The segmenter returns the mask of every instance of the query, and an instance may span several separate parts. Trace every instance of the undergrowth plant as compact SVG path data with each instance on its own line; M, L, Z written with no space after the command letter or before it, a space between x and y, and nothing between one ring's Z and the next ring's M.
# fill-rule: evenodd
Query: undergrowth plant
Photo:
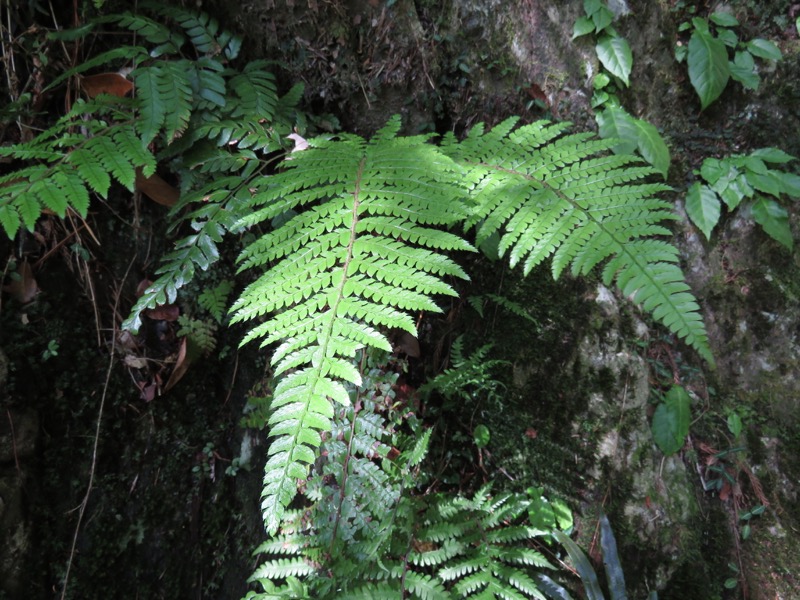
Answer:
M779 61L783 54L774 42L759 37L745 42L740 40L735 28L739 26L739 22L733 15L726 12L719 11L711 14L708 20L701 17L695 17L679 26L679 31L692 31L688 44L679 44L676 49L676 59L680 62L686 60L691 83L697 94L703 110L719 98L731 78L740 83L747 89L757 90L760 84L760 77L754 57L767 61ZM733 52L733 59L729 58Z
M453 493L422 493L430 478L422 467L433 430L424 428L409 406L397 401L392 387L399 374L381 364L388 356L375 353L360 360L361 385L346 385L351 405L335 408L331 430L320 443L320 456L302 487L303 508L284 512L279 533L256 549L265 558L250 580L261 589L249 593L244 600L275 598L418 598L429 599L495 597L570 599L563 587L544 573L555 569L540 551L556 524L552 509L539 490L526 494L494 493L486 486L469 496ZM472 388L471 375L439 382L451 393ZM572 519L567 508L560 505L559 522Z
M117 46L67 71L50 83L49 89L100 66L128 68L133 81L133 99L105 92L76 99L66 115L33 139L0 149L0 155L26 165L1 176L0 224L10 238L22 227L32 231L45 209L63 218L69 211L85 219L93 196L106 200L113 181L132 192L155 174L157 166L180 181L180 199L169 212L174 229L188 221L194 233L179 239L173 251L164 256L155 281L141 296L124 327L138 330L142 310L176 301L177 290L191 281L197 268L206 270L219 259L218 245L240 216L242 200L265 180L261 175L269 153L282 149L285 137L301 117L295 108L302 90L297 86L281 97L265 61L251 62L238 71L230 66L240 50L241 40L223 29L209 16L150 4L151 12L176 25L177 31L141 13L106 17L76 30L51 34L57 40L70 40L85 36L104 25L114 25L134 33L140 45Z
M293 152L283 152L284 140L298 121L299 87L280 97L263 61L236 67L239 41L206 15L150 5L155 18L131 13L105 18L79 31L58 33L63 40L113 25L135 33L139 45L111 49L66 73L64 78L123 61L133 67L133 98L103 94L75 101L68 113L35 138L0 150L16 166L0 178L0 222L10 238L22 228L33 230L43 210L86 217L93 195L106 200L114 182L130 191L160 170L179 180L180 197L168 217L175 227L188 222L192 232L179 238L123 326L136 331L142 310L173 302L198 269L212 268L225 234L250 230L237 263L249 282L233 304L231 321L248 326L243 344L255 340L270 353L274 376L272 396L248 417L251 424L267 425L270 439L261 503L267 532L274 537L261 550L288 556L268 561L256 574L268 597L336 593L336 597L383 597L400 589L424 598L490 593L510 597L543 597L534 576L549 563L526 544L543 532L524 523L532 500L511 494L492 495L485 487L469 498L407 494L431 435L407 417L410 436L394 439L398 426L381 407L363 358L368 352L391 352L388 331L401 330L416 336L416 317L421 311L438 312L437 297L458 295L457 283L469 277L454 257L497 239L496 253L527 274L547 260L556 279L567 270L575 277L596 271L712 364L713 360L698 304L685 281L666 223L675 218L671 205L657 196L670 188L650 180L658 171L629 155L609 153L617 142L568 131L569 123L503 121L491 130L475 125L464 138L400 135L401 119L394 117L370 139L346 133L304 139L295 132ZM205 290L199 303L220 323L229 288ZM313 514L293 507L298 487L319 510ZM325 570L326 561L338 561L338 567ZM187 320L183 327L200 331Z
M615 153L626 154L637 152L667 179L670 162L669 149L655 126L645 120L631 116L622 105L617 95L621 83L627 88L634 59L629 45L612 24L617 15L602 0L584 0L585 16L580 17L574 24L573 39L586 35L597 37L596 54L603 69L593 77L593 93L591 105L595 110L600 137L617 140L612 149Z
M705 159L698 173L703 181L696 181L689 189L686 198L686 213L708 240L720 219L723 203L730 212L741 208L748 211L765 232L789 250L793 249L793 238L789 224L789 213L779 201L785 196L792 198L800 198L800 177L775 166L794 161L794 157L776 148L761 148L747 155L733 155L719 159L713 158Z

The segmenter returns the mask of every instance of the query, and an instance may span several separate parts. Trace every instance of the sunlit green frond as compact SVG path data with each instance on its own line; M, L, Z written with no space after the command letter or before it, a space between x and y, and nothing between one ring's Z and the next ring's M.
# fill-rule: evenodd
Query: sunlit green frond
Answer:
M286 170L271 178L269 188L254 196L252 205L261 220L314 203L246 248L239 259L244 268L263 268L265 273L245 289L233 307L235 322L268 315L268 321L253 328L245 340L261 339L264 344L283 342L273 359L278 374L300 369L282 380L273 402L282 404L287 394L302 410L291 418L298 425L280 434L292 437L286 452L271 458L266 469L271 483L265 491L265 519L271 532L277 528L283 508L293 497L287 493L285 477L290 472L303 473L307 464L294 456L306 456L301 439L305 411L319 412L332 396L326 392L341 380L358 385L361 379L350 363L356 351L364 346L387 350L391 347L382 331L397 328L416 333L412 315L418 310L437 310L431 292L456 293L440 278L447 275L465 277L465 272L446 256L429 250L471 250L471 246L455 235L438 229L461 221L467 213L459 200L458 167L422 138L395 138L399 121L393 120L369 142L352 135L337 141L313 139L309 149L292 154L285 164ZM283 421L283 413L275 413L273 429ZM332 398L345 400L341 393ZM254 225L254 216L245 221Z
M263 69L267 66L267 61L255 61L250 63L237 75L230 80L230 87L239 97L238 105L231 114L232 119L244 116L252 118L272 120L277 102L277 90L273 74Z
M500 234L499 253L508 255L511 266L521 263L526 274L547 258L551 258L553 275L557 278L569 266L573 274L584 274L606 262L603 273L607 284L615 280L620 289L713 364L707 336L698 305L684 281L684 277L677 264L677 250L666 242L653 240L658 236L671 235L664 222L676 218L669 205L655 195L670 189L660 184L641 182L656 172L650 167L637 165L634 156L606 154L612 144L607 140L599 140L587 133L564 135L565 125L541 121L514 129L517 119L509 119L488 132L477 126L461 144L448 137L442 147L451 157L468 167L465 179L470 187L474 208L466 226L476 227L479 244L494 234Z

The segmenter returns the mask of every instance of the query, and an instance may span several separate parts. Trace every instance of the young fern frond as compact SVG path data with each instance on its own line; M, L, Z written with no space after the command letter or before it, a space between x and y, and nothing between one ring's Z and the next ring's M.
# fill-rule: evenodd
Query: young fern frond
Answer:
M527 514L529 503L524 497L512 494L503 494L495 498L490 497L488 488L481 488L472 499L458 497L441 501L427 517L417 539L422 543L431 543L451 548L437 576L449 584L459 597L537 598L546 600L528 569L554 568L541 553L520 543L535 538L542 532L521 522ZM409 558L413 562L420 560L413 551ZM447 527L452 524L460 525L455 527Z
M320 431L328 430L333 412L331 401L350 404L343 382L360 385L361 377L351 362L356 351L364 346L388 351L392 349L382 330L395 327L416 334L413 311L439 311L431 296L456 293L442 278L448 276L467 278L463 270L439 250L472 250L472 246L454 234L436 228L460 223L468 213L460 200L459 168L421 137L396 138L400 120L395 118L369 142L357 136L346 136L339 140L311 139L309 149L292 154L285 164L286 170L269 179L269 187L256 194L251 203L254 212L242 221L243 226L263 223L292 211L299 212L243 250L239 260L243 269L260 268L266 272L244 290L233 308L235 322L270 316L251 330L244 341L259 339L263 345L278 344L272 358L279 381L274 393L271 435L275 436L266 468L263 508L267 530L276 532L283 512L295 494L295 479L304 478L320 443Z
M449 135L441 148L467 170L466 177L476 209L466 225L477 227L477 240L479 244L495 233L501 233L499 249L501 255L508 253L511 266L522 263L525 275L548 257L552 257L552 273L557 278L568 265L574 275L584 275L604 261L603 279L607 286L614 280L620 289L713 364L707 336L697 302L690 292L678 263L678 249L652 237L671 233L661 223L675 218L670 204L654 196L670 188L658 183L641 183L642 179L656 172L652 168L632 165L636 158L622 155L598 155L614 145L605 140L593 140L590 134L562 135L567 125L541 121L514 129L517 119L512 117L486 133L477 125L461 144Z

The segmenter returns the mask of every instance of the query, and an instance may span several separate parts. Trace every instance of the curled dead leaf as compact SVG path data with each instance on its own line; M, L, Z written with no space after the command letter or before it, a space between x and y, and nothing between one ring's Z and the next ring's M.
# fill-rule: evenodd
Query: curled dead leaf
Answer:
M168 304L166 305L161 305L154 308L145 310L144 313L150 319L158 321L176 321L180 315L180 308L174 304Z
M421 356L421 352L419 342L416 337L404 330L394 330L390 336L390 340L392 343L394 353L401 354L405 354L412 358L418 358Z
M123 362L127 367L139 369L143 369L147 367L147 359L145 358L129 354L123 358Z
M146 278L138 282L136 294L137 298L141 297L152 284L153 282Z
M309 144L303 137L296 133L292 133L286 137L294 141L295 145L291 152L295 152L304 150L308 148Z
M117 343L119 347L123 350L130 352L134 351L139 347L133 335L127 330L122 330L117 337Z
M11 297L21 304L26 304L34 300L39 291L38 285L34 277L29 263L25 260L18 265L17 278L13 280L8 284L3 286L3 291L11 295Z
M103 93L119 97L124 97L133 90L134 84L120 73L109 72L86 76L80 78L81 87L89 98L93 98Z
M135 182L137 189L162 206L171 207L175 205L179 200L180 194L179 190L167 182L156 173L146 178L140 169L136 169L136 173Z
M175 365L164 389L165 392L175 386L186 373L191 363L191 361L187 359L187 337L182 337Z

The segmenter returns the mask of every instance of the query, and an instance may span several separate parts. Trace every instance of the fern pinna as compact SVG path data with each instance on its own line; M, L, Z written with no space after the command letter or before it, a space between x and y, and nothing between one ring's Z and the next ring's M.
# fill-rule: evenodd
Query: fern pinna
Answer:
M570 599L570 594L541 571L555 568L532 543L546 533L526 523L531 502L523 495L507 493L494 496L484 487L471 498L460 496L404 496L398 509L388 513L396 520L375 546L373 553L360 558L345 545L340 553L330 555L321 543L319 533L303 511L291 511L281 534L264 543L256 551L269 556L250 579L261 587L262 592L249 592L245 600L265 600L269 598L309 598L326 599L417 598L425 600L442 600L458 598ZM325 507L319 506L315 512L325 514Z
M439 311L430 296L456 293L442 278L448 276L467 278L463 270L442 252L473 249L470 244L453 234L438 228L460 223L468 215L459 184L460 169L423 137L396 138L401 122L396 117L368 143L358 136L343 136L340 140L312 139L308 149L293 153L285 163L286 170L269 179L269 187L252 198L253 213L242 221L243 226L279 219L285 222L246 248L240 257L241 269L266 267L266 272L246 288L234 306L234 322L270 316L252 329L244 340L261 339L263 345L279 344L271 357L279 380L273 398L274 413L270 419L272 441L265 473L263 508L268 531L276 532L285 506L293 499L297 480L305 478L320 443L320 432L331 429L332 400L346 406L350 402L342 381L358 384L362 378L351 362L356 350L365 346L390 351L391 347L381 329L396 328L417 334L411 311Z
M352 401L348 407L337 406L332 417L332 430L320 442L321 457L303 488L304 508L284 512L280 532L255 550L267 558L250 579L262 590L248 593L246 600L273 598L420 598L425 599L474 598L569 598L565 591L540 571L553 568L532 543L546 532L532 525L528 515L539 509L523 494L492 494L487 486L472 497L418 494L414 492L425 478L419 468L429 446L431 429L424 430L411 412L393 412L392 387L398 374L378 365L387 359L360 360L363 382L361 386L345 385Z

